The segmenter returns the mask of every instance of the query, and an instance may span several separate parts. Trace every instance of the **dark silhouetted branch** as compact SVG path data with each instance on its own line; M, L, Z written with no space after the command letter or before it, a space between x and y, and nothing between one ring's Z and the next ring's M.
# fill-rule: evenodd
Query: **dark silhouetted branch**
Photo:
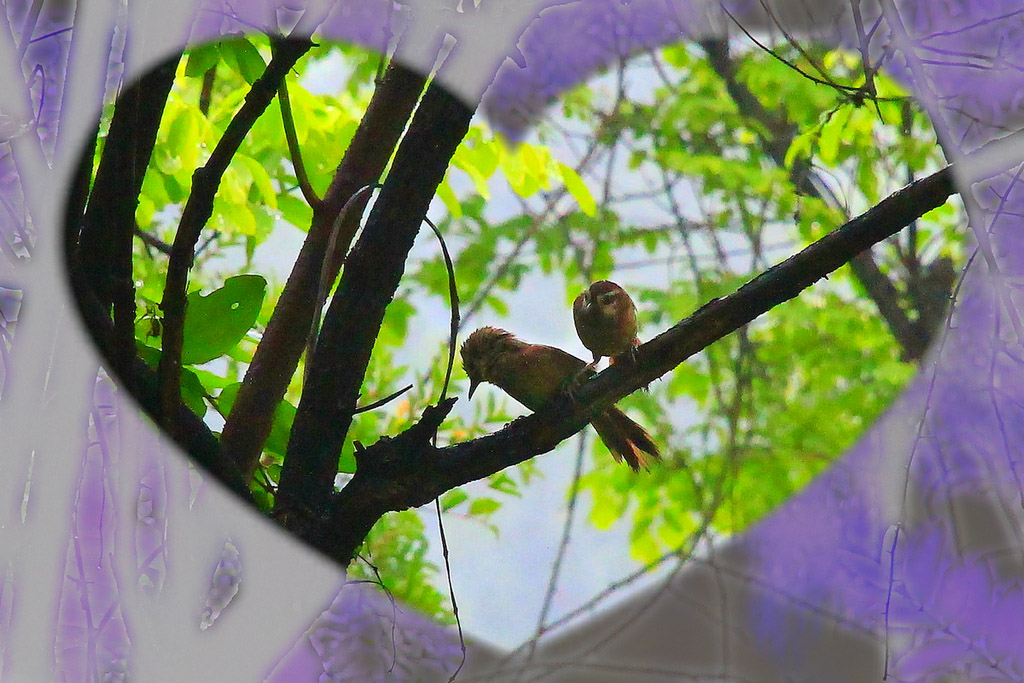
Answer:
M262 75L254 82L241 107L229 124L206 164L193 173L190 196L186 202L172 246L161 307L164 317L163 323L162 350L158 372L163 410L157 413L160 423L172 436L176 434L175 408L180 401L180 374L188 274L194 261L195 250L201 231L212 214L214 198L222 176L232 158L253 125L271 103L287 73L312 44L309 40L294 39L281 42L273 58Z
M67 218L66 237L71 243L68 250L77 283L75 290L79 298L87 289L106 310L113 306L114 333L103 350L114 371L128 387L132 387L131 367L136 354L134 345L135 295L132 273L133 240L136 210L144 176L154 147L161 117L181 54L179 53L154 69L124 91L116 104L84 216L71 215L71 206ZM84 190L81 174L91 163L92 148L82 152L90 158L80 160L80 172L74 189L75 203L81 203Z
M386 307L393 297L403 274L407 257L430 203L456 149L467 132L474 110L435 82L429 86L398 149L393 166L355 246L350 253L339 284L324 319L309 375L297 410L280 481L278 502L286 513L291 506L307 506L317 513L323 510L333 491L338 455L348 431L374 344L380 331Z
M392 61L375 92L320 206L315 209L312 223L303 246L245 375L222 433L221 442L225 455L233 459L243 471L252 472L256 467L265 441L269 433L276 407L282 399L302 353L312 321L323 264L335 222L349 198L362 187L377 183L406 125L425 84L423 76ZM327 265L328 279L335 279L355 233L366 202L366 198L356 202L339 227L336 244Z
M395 438L384 438L358 453L356 474L335 497L327 520L303 535L313 545L345 566L350 561L370 528L385 513L423 505L450 489L490 475L548 451L583 428L596 413L665 374L707 346L746 325L770 309L790 299L876 243L891 236L927 212L943 204L955 190L951 166L900 190L863 214L783 262L762 273L729 296L712 300L665 332L637 348L636 364L615 364L576 388L572 401L564 394L539 412L518 419L497 432L471 441L437 448L430 444L429 432L444 419L452 407L454 398L426 410L420 423Z

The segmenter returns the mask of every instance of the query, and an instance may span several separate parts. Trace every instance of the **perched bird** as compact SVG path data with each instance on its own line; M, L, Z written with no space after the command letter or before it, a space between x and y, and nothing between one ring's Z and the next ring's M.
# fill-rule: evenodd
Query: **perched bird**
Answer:
M593 283L575 299L573 306L574 323L580 339L586 348L593 353L593 361L588 367L596 366L602 356L609 356L611 363L624 356L633 357L634 350L640 343L637 337L637 317L635 304L623 288L611 281L603 280Z
M488 382L497 386L528 408L535 411L540 409L579 374L587 366L584 361L558 348L523 342L507 331L491 327L483 327L473 332L462 345L461 352L464 367L471 382L469 392L470 398L480 382ZM625 460L635 472L641 467L648 469L651 462L660 458L658 449L647 432L617 408L610 407L590 421L601 439L617 461Z

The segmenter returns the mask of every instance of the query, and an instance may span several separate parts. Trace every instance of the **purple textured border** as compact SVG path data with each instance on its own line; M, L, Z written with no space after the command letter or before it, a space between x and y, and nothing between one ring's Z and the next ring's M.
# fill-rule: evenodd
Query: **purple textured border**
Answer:
M1019 461L1024 450L1022 352L991 289L991 274L980 257L973 262L957 301L954 322L933 360L905 394L839 464L741 540L765 583L800 599L823 605L880 633L886 630L904 635L892 654L896 680L923 680L953 664L981 663L996 680L1024 680L1024 640L1016 637L1024 603L1019 573L1007 569L1005 556L1018 558L1010 567L1019 569L1022 543L1019 526L1006 512L1021 505ZM1018 124L1012 117L1021 100L1024 24L1014 1L916 2L902 3L908 33L923 46L930 85L942 103L952 136L968 149ZM656 0L588 0L583 5L541 15L520 45L527 67L506 63L486 98L486 109L497 125L513 133L537 118L546 101L628 50L666 43L688 27L684 3ZM97 656L112 663L128 660L130 634L119 618L113 568L93 573L111 550L112 520L104 516L108 466L102 431L111 418L109 388L98 384L94 411L101 426L83 460L74 541L68 555L68 575L78 591L61 602L58 641L66 644L59 667L68 681L95 668ZM974 189L985 223L974 228L990 232L1002 277L1011 284L1021 273L1024 245L1016 234L1022 209L1018 184L1006 174ZM44 150L50 146L59 104L66 39L57 35L33 47L47 95L40 119ZM382 41L383 3L347 3L328 20L326 34L374 46ZM815 624L782 619L776 602L756 603L753 618L762 625L766 643L782 657L799 657ZM202 10L195 35L207 37L273 21L277 5L252 1ZM17 177L6 148L0 156L0 241L30 240ZM300 671L330 674L327 640L304 637L274 671L275 681ZM954 504L965 499L992 512L1007 538L995 542L973 529L959 530ZM137 537L131 552L160 557L159 533ZM358 622L368 607L356 598L350 611L333 607L334 623ZM912 456L911 507L901 512L902 468ZM140 475L160 478L160 464L139 462ZM448 654L449 641L441 637L437 650ZM409 623L411 631L426 632L426 625ZM225 17L233 10L244 22ZM6 632L7 607L0 611ZM162 491L159 480L146 485Z

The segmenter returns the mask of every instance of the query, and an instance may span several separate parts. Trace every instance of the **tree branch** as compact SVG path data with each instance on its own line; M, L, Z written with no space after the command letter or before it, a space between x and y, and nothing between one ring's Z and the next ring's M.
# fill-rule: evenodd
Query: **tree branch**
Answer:
M212 214L214 198L222 176L233 156L255 122L271 103L285 75L312 44L308 39L294 39L281 42L277 52L263 74L253 84L242 106L232 119L206 164L193 173L191 193L185 205L169 258L167 274L161 306L164 315L161 356L158 370L161 398L158 419L171 436L176 436L175 408L180 401L180 372L188 274L193 263L196 245L202 229Z
M286 80L283 79L278 93L285 136L291 159L300 191L310 207L316 208L323 202L317 195L310 182L304 165L295 127Z
M279 486L278 504L283 506L285 525L289 508L308 507L318 514L326 506L334 487L338 455L348 431L370 357L388 304L392 299L404 272L405 262L430 203L456 149L467 132L474 111L435 81L429 86L397 151L394 165L350 256L324 321L309 375L294 422Z
M132 386L131 366L136 355L134 341L135 297L132 265L135 213L144 177L155 143L161 117L181 54L179 53L151 71L124 92L117 102L84 216L66 215L66 237L71 243L68 248L72 267L79 275L80 292L88 289L105 309L113 307L114 331L103 353L130 390ZM82 152L90 158L80 160L80 172L75 187L75 203L83 202L89 185L81 173L91 168L92 147Z
M563 394L539 412L518 419L497 432L477 439L440 448L431 446L428 433L451 410L452 400L426 410L420 423L396 438L385 438L358 453L357 470L351 481L336 495L326 521L303 535L312 545L345 566L351 560L366 533L383 513L424 505L449 489L490 475L553 449L557 444L581 430L596 413L665 374L696 353L786 301L846 263L872 245L892 235L927 212L943 204L955 190L951 166L906 187L793 256L762 273L729 296L712 300L665 332L637 348L636 364L615 364L578 387L572 400Z
M134 230L134 234L146 245L155 249L165 255L169 255L171 251L171 246L153 235L143 230L136 224Z
M424 77L392 60L376 90L320 206L316 207L307 237L246 373L222 432L221 445L226 456L232 458L243 471L251 473L257 465L263 445L269 433L276 407L282 399L300 358L311 325L322 268L335 222L349 198L362 187L377 183L425 85ZM367 199L355 203L339 227L335 251L330 256L328 280L335 279L354 235Z

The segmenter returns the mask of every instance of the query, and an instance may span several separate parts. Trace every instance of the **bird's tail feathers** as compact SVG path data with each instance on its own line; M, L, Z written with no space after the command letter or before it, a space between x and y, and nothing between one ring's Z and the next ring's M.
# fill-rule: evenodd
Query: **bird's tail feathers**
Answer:
M595 418L592 423L598 434L617 462L624 460L637 473L641 467L648 469L653 461L661 459L659 451L647 431L614 406Z

